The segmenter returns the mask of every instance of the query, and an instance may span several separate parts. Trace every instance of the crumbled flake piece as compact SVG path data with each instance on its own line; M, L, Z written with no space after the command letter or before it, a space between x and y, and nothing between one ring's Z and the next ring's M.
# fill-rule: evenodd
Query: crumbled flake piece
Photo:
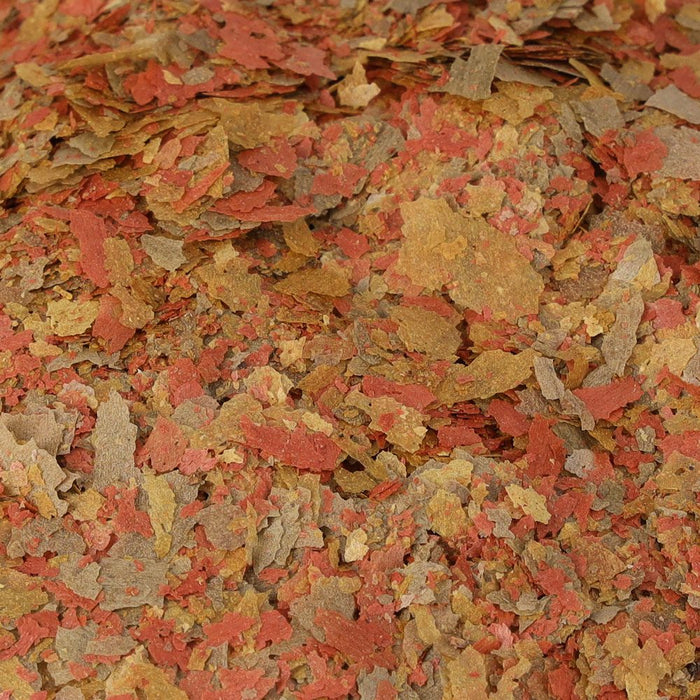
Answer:
M120 482L128 482L130 478L140 479L140 471L135 467L134 456L136 444L137 427L130 421L128 403L116 392L112 390L107 401L103 402L97 410L97 419L92 439L95 455L93 481L95 488L102 492L107 486Z
M638 291L631 291L629 299L616 305L615 310L615 321L609 332L604 337L601 347L601 351L607 364L615 375L621 376L632 353L637 343L637 332L644 310L644 304L641 295Z
M57 491L67 480L67 475L58 464L54 455L39 447L33 438L20 443L2 420L0 422L0 480L6 493L27 498L43 517L49 518L65 514L67 510L67 503L59 498Z
M259 300L261 291L259 275L249 272L249 262L239 256L234 249L228 246L218 250L213 264L203 266L198 269L195 275L206 284L207 294L215 299L219 299L234 311L244 310L253 307Z
M459 656L448 661L442 671L445 675L445 700L456 700L467 697L476 700L486 700L489 696L487 691L488 685L486 668L483 656L473 647L467 647L460 652Z
M47 603L49 599L46 593L33 581L31 576L11 569L0 571L0 618L4 621L13 621L30 612L39 608Z
M282 293L292 295L304 295L308 292L331 297L343 297L351 290L346 275L338 268L334 266L329 267L305 270L293 273L276 285L275 289Z
M352 392L345 400L345 404L358 408L371 417L370 427L385 433L388 440L394 444L409 452L414 452L418 450L427 431L423 424L423 416L415 409L401 404L394 398L387 396L380 396L370 399L359 392Z
M680 90L674 85L668 85L651 96L644 104L648 107L652 107L669 113L679 117L692 124L700 124L700 100L694 98L689 96Z
M84 333L92 324L98 315L99 305L98 301L83 301L63 299L48 302L47 315L53 331L58 336L70 336Z
M441 401L449 405L462 401L467 401L477 398L485 399L514 388L524 382L531 375L535 353L529 349L521 353L513 354L498 350L486 351L480 354L472 363L465 367L456 365L450 368L446 377L438 387L437 394Z
M148 512L155 535L155 542L154 547L156 555L160 558L165 557L169 550L172 542L171 534L176 508L175 496L165 476L157 476L150 474L144 474L144 489L148 497L149 505Z
M533 368L544 397L549 400L562 399L565 394L565 386L557 376L554 368L553 361L549 358L539 357L535 357L533 361Z
M660 276L651 245L647 239L639 237L628 246L621 261L611 276L612 280L633 284L643 289L649 289L660 281Z
M696 130L683 126L659 126L654 131L655 135L667 146L667 154L661 167L657 172L658 177L670 177L688 180L700 180L700 136Z
M228 138L231 143L244 148L253 148L266 145L273 136L286 137L300 131L308 119L302 110L297 108L290 111L284 110L282 103L273 108L261 103L253 103L235 102L219 98L208 100L203 100L201 104L203 108L211 110L220 117L223 128Z
M628 627L609 633L604 643L604 647L614 656L618 658L620 663L615 670L614 675L615 684L620 688L626 690L628 697L632 700L641 700L658 695L659 683L671 670L663 652L659 647L654 639L648 639L640 649L637 634Z
M404 239L396 269L406 275L416 284L431 290L440 290L445 286L453 300L461 306L480 312L488 310L498 318L513 320L537 310L539 296L543 288L542 279L517 249L512 239L496 230L481 219L470 218L452 210L444 199L421 199L401 205Z
M432 311L413 306L403 306L392 310L391 316L399 325L398 334L409 351L423 352L436 359L453 359L461 343L461 337L455 326L447 320Z
M338 85L338 92L340 103L353 108L359 108L366 107L372 99L378 95L381 91L379 87L376 83L368 83L366 77L366 73L361 63L356 62L351 73Z
M171 272L173 272L186 262L186 258L183 254L183 242L161 236L157 236L148 234L144 234L140 239L145 251L157 266L158 265Z
M512 484L505 487L508 495L514 506L521 508L526 515L532 516L535 521L546 524L550 521L551 515L546 506L546 498L530 487L526 489L516 484Z
M700 423L700 273L699 4L680 0L491 0L466 4L431 0L137 3L120 0L23 0L0 9L0 700L172 699L485 700L489 698L698 698Z
M624 120L620 112L616 101L611 97L603 97L587 100L582 100L577 102L573 105L583 122L585 129L597 137L602 137L606 132L613 131L617 132L624 127Z
M495 75L500 56L503 49L503 45L491 44L484 44L472 47L467 62L457 57L450 67L448 82L441 89L450 94L474 100L483 100L491 95L491 84Z

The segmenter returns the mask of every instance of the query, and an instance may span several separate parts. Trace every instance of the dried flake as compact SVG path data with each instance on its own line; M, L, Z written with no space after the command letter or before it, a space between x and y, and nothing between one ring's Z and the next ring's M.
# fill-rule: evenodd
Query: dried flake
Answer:
M573 393L584 402L594 419L609 419L615 411L640 398L643 392L638 383L631 377L626 377L610 384L599 386L575 389Z
M261 289L259 275L249 272L250 264L244 259L238 256L232 248L227 247L217 251L214 264L199 267L195 275L205 283L208 295L225 303L231 310L238 311L254 307L260 299Z
M546 524L551 520L551 515L546 506L546 501L545 497L538 493L531 487L526 489L516 484L512 484L505 487L510 499L514 506L521 508L525 514L531 516L537 522Z
M556 374L553 362L550 358L539 357L535 357L533 361L533 367L536 378L540 386L543 396L549 400L560 400L564 398L566 390L564 385Z
M161 236L157 236L148 234L144 234L140 239L143 248L155 264L171 272L173 272L186 262L186 258L183 254L183 242Z
M143 479L144 489L148 497L149 504L148 511L150 519L155 535L155 542L154 547L156 555L160 558L165 557L169 551L172 541L171 533L176 509L176 502L174 493L165 476L157 476L150 474L145 474Z
M110 281L104 265L104 242L108 236L107 230L103 220L90 211L76 210L70 213L70 223L71 231L79 241L80 249L80 263L85 273L94 284L100 287L106 287Z
M370 548L366 545L367 537L367 533L360 529L354 530L347 536L343 557L346 562L352 562L360 560L366 555Z
M76 554L71 554L65 561L61 562L59 580L63 581L68 588L84 598L95 600L102 590L101 586L97 580L100 573L100 567L96 562L91 562L87 564L81 563L81 557Z
M118 284L112 288L112 295L120 302L121 314L119 318L120 323L126 328L135 329L141 329L154 319L154 313L152 307L137 296L138 295L120 284Z
M439 489L426 506L426 514L430 523L430 528L445 538L453 538L465 533L468 525L467 515L462 508L462 504L458 496L443 489Z
M630 244L625 251L624 256L611 276L611 280L632 284L642 289L649 289L660 281L659 271L654 256L652 246L648 240L640 237Z
M644 310L644 304L641 295L638 291L632 291L629 299L616 305L615 310L615 321L609 332L605 335L601 347L601 351L607 364L615 375L621 376L632 353L637 343L637 332Z
M514 388L521 384L531 375L535 353L529 349L521 353L513 354L498 350L492 350L481 353L473 362L466 366L451 366L446 377L438 386L437 395L440 400L448 405L477 398L485 399Z
M488 687L486 672L486 666L482 654L472 647L467 647L455 658L448 661L443 672L446 678L445 687L445 700L456 700L467 697L476 700L486 700L489 696L487 691Z
M285 241L291 251L307 257L312 257L316 255L321 247L319 241L315 238L308 225L304 219L299 219L293 222L283 224L282 228Z
M657 173L658 177L669 177L687 180L700 180L700 138L696 130L683 126L676 127L670 126L660 126L653 130L655 134L668 150L663 162Z
M98 582L102 585L105 597L102 606L106 610L112 611L127 608L137 608L143 605L161 607L163 602L162 590L167 581L165 576L167 564L163 562L156 562L149 559L129 560L114 556L110 556L102 560L101 567L101 572Z
M60 299L48 302L47 309L47 317L50 323L52 331L58 336L65 337L84 333L93 323L97 317L99 309L99 301L85 301Z
M530 84L502 82L498 84L498 92L484 100L483 107L486 111L503 118L512 126L518 125L535 114L536 109L553 98L553 93L546 88Z
M105 690L110 695L121 695L134 694L138 691L143 693L145 700L157 700L164 697L172 698L172 700L187 700L188 694L173 684L164 670L157 667L148 661L144 648L139 646L134 654L119 662L113 669L105 683Z
M637 635L632 629L626 627L609 634L604 643L604 648L621 661L614 672L615 683L618 688L626 690L628 697L632 700L642 700L658 695L659 683L671 670L662 650L658 646L654 639L648 639L640 649Z
M351 107L356 109L366 107L372 99L378 95L381 91L379 87L376 83L368 83L365 70L361 63L355 62L352 72L342 81L338 85L338 93L340 104Z
M461 343L461 336L454 325L433 311L413 306L403 306L392 310L391 318L399 324L398 334L408 350L422 352L435 359L453 359Z
M287 138L301 131L308 119L302 110L297 107L292 111L285 110L283 103L272 105L256 102L247 103L230 101L218 98L202 101L201 106L212 111L220 117L222 126L230 142L243 148L253 148L266 145L272 138L279 137Z
M58 464L54 455L39 447L33 438L20 443L4 422L0 421L0 480L6 493L12 496L20 496L29 500L43 517L50 518L63 515L67 510L67 503L58 497L57 489L71 481Z
M644 104L648 107L652 107L674 115L692 124L700 124L700 102L699 100L689 96L680 90L674 85L668 85L651 96Z
M388 440L394 444L409 452L414 452L418 450L427 431L423 424L423 417L420 412L412 408L401 404L394 398L387 396L380 396L370 399L359 392L354 391L345 398L345 404L358 408L371 417L370 428L385 433Z
M442 89L447 93L473 100L483 100L491 95L491 84L494 78L503 46L495 44L485 44L472 47L467 62L457 57L450 68L448 81Z
M0 687L9 693L8 697L19 700L28 700L38 692L36 688L32 686L27 679L31 679L33 676L25 666L16 659L12 658L0 659Z
M0 500L0 695L29 700L266 698L394 700L537 697L700 698L695 660L699 622L697 495L700 487L700 339L698 82L700 13L694 3L538 0L461 4L406 0L383 2L140 3L38 0L0 9L0 42L6 53L0 78Z
M651 128L633 135L634 142L624 148L623 161L628 173L632 179L641 173L647 174L657 172L661 169L668 154L668 149L664 143Z
M132 478L139 479L141 474L134 464L134 455L136 443L137 427L130 421L128 404L118 393L111 391L108 400L100 405L97 411L97 419L92 437L92 442L95 452L93 478L94 487L102 491L108 486L120 481L127 482Z
M321 433L310 433L300 426L296 426L291 432L284 428L256 425L244 415L240 422L250 446L260 450L264 456L272 456L284 463L303 471L319 472L328 471L335 469L340 450L333 441Z
M396 269L407 276L416 284L431 290L439 291L446 286L452 299L461 306L481 313L487 310L500 319L514 320L523 315L536 312L543 285L542 279L519 252L512 238L494 229L481 219L471 218L452 211L445 200L421 198L401 205L404 239Z
M611 97L601 97L576 102L573 106L580 118L586 130L598 138L602 137L608 131L617 132L624 128L624 120L620 112L616 101Z
M9 569L0 571L0 617L4 622L12 621L45 605L49 599L46 593L39 587L37 587L31 576Z
M285 279L275 285L275 289L280 293L292 295L303 295L307 293L312 293L332 297L342 297L349 293L350 287L346 274L339 267L333 266L300 271L291 274Z

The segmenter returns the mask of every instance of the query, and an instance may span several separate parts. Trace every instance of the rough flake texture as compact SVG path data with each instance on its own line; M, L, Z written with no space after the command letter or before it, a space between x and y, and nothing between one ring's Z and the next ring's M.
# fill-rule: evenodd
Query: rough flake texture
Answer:
M700 509L700 135L700 5L685 0L431 0L337 1L21 0L0 5L0 700L689 700L700 697Z

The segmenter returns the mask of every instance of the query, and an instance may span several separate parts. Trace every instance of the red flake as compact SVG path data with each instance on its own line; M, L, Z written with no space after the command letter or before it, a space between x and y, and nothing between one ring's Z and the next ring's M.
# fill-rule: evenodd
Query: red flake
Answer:
M520 437L527 433L530 426L530 421L527 416L517 410L515 406L510 402L503 399L493 399L488 406L487 413L497 421L499 429L503 432L514 437Z
M217 464L217 459L209 455L207 449L198 449L186 448L182 456L179 461L178 470L185 475L191 475L199 471L203 473L208 472L215 468Z
M388 432L396 423L397 419L400 419L400 417L393 413L386 413L379 415L377 420L377 424L383 432Z
M367 175L366 169L360 166L351 163L347 163L342 165L342 171L338 174L331 172L321 173L317 174L313 181L311 190L312 194L331 195L340 194L345 197L349 197L353 195L357 186L361 179Z
M700 83L695 71L691 65L684 65L670 72L668 76L678 88L690 96L696 99L700 99Z
M152 101L156 95L160 90L160 86L165 83L163 73L162 67L154 61L149 61L146 69L142 72L127 76L124 80L124 85L129 91L138 105L145 105Z
M16 621L16 627L19 633L19 639L8 649L0 652L0 660L12 658L16 656L24 656L36 643L42 639L55 636L58 625L58 614L53 611L40 611L24 615Z
M182 431L178 425L167 419L159 416L153 429L145 443L145 448L150 458L151 465L155 471L161 473L175 469L183 456L187 447L187 441Z
M70 214L70 224L71 232L77 237L80 247L80 256L79 260L84 273L97 287L106 287L109 283L109 277L104 265L105 258L104 247L104 242L109 235L104 221L93 213L85 210L72 210Z
M249 222L292 222L309 215L316 214L316 209L312 206L292 205L277 206L271 205L261 207L245 213L239 212L234 215L242 221Z
M110 353L119 352L135 334L135 329L124 326L119 320L122 316L122 306L118 299L108 294L100 297L100 305L98 313L91 330L93 337L102 339L106 341L106 351Z
M300 700L317 700L321 698L332 700L351 697L351 692L355 686L355 679L352 672L348 671L339 677L325 677L311 683L301 688L297 693L296 697Z
M481 437L470 427L466 425L449 425L438 428L438 443L440 447L450 449L463 446L476 445L481 443Z
M369 493L369 498L380 501L384 500L399 491L404 485L401 480L389 480L376 485Z
M659 443L664 456L668 457L674 452L678 452L694 459L700 459L700 431L688 431L675 435L669 435L663 438Z
M226 612L220 622L212 623L203 625L203 631L206 638L206 645L209 647L215 647L226 642L233 645L240 644L242 640L242 633L252 627L256 621L252 618L240 614L236 612Z
M274 194L276 189L275 183L270 180L265 180L257 189L251 192L240 192L233 195L228 198L218 201L214 208L221 213L227 214L235 216L239 214L250 212L265 205Z
M664 160L668 154L668 148L654 133L653 129L648 129L633 135L632 145L625 145L623 152L623 162L630 178L634 178L641 173L652 173L660 169L663 165Z
M114 528L116 532L121 533L136 532L147 538L152 537L154 534L148 513L136 509L135 503L138 492L138 488L127 489L117 492L116 487L107 487L106 492L113 500L116 507L116 516L114 519Z
M615 411L640 398L643 394L642 389L634 378L628 376L607 385L592 387L585 387L576 389L572 392L584 402L594 419L609 419Z
M339 246L345 255L352 259L356 259L367 253L370 249L369 243L364 235L358 234L347 228L343 228L335 237L336 244Z
M256 649L261 649L269 643L275 644L290 639L293 633L292 627L283 615L279 612L275 610L271 610L260 613L261 627L256 638Z
M223 42L219 50L220 55L233 60L244 68L253 69L263 69L270 66L266 59L275 60L283 59L284 55L275 36L274 29L259 19L235 13L226 13L226 26L220 32L220 36Z
M296 426L291 432L285 429L271 426L256 425L246 416L242 416L241 421L241 426L251 447L259 449L265 458L274 457L287 464L303 471L320 472L334 470L341 451L333 441L322 433L308 433L304 427Z
M290 178L295 171L297 162L297 156L295 151L286 139L275 139L272 144L241 152L238 157L240 163L251 170L275 177Z
M280 67L305 76L314 75L327 78L331 80L335 80L336 76L324 63L326 53L322 50L312 46L297 46L292 47L293 54L282 61L274 61Z
M563 441L552 432L548 420L539 415L534 418L528 432L528 451L526 457L529 467L528 473L532 477L538 477L559 476L566 457L566 449Z
M177 406L185 400L198 397L204 393L200 381L197 369L193 361L188 358L180 358L168 370L168 384L170 391L171 401L174 406Z
M334 610L319 609L315 617L315 623L324 630L326 638L326 644L336 649L354 663L369 670L377 666L390 669L395 667L396 659L391 650L392 637L389 630L376 623L360 620L350 620Z
M393 398L400 403L406 406L422 411L430 404L436 400L435 396L427 387L417 384L400 384L378 376L366 375L362 381L362 390L364 394L371 398L376 398L382 396L387 396Z
M207 175L199 180L193 185L188 187L182 199L173 204L173 209L178 212L182 212L188 207L205 195L212 186L228 168L228 164L224 164L207 173ZM189 177L188 179L185 184L189 184Z
M27 348L33 340L33 334L31 330L16 331L13 327L13 322L11 318L4 314L0 314L0 347L4 350L15 352L21 349Z
M548 689L553 699L560 700L578 700L578 695L575 690L575 686L579 679L579 673L571 667L562 664L557 668L549 672L547 676L548 684Z
M683 312L683 307L680 301L664 297L649 305L653 315L653 324L656 329L675 328L685 323L686 318Z

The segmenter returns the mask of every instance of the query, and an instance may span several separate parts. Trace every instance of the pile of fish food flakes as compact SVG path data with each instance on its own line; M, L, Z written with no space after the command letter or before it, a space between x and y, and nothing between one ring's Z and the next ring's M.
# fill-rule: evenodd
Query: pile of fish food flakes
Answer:
M354 1L25 0L0 6L0 696L4 700L271 700L357 699L366 700L642 700L699 697L700 593L700 276L699 3L678 0Z

